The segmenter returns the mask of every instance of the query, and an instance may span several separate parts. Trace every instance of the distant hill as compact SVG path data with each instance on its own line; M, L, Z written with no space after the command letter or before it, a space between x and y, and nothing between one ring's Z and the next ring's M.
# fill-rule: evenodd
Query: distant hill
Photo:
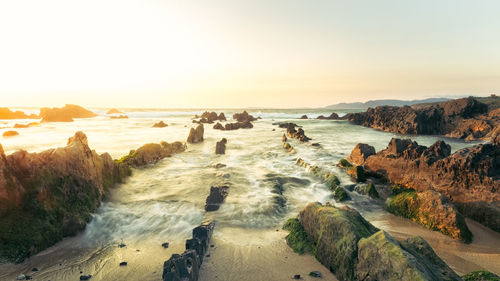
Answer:
M447 101L451 99L445 98L428 98L430 99L414 100L409 101L405 100L372 100L362 103L363 102L345 103L340 103L332 105L327 106L324 108L331 109L366 109L370 107L383 106L383 105L398 106L411 105L423 103L433 103Z

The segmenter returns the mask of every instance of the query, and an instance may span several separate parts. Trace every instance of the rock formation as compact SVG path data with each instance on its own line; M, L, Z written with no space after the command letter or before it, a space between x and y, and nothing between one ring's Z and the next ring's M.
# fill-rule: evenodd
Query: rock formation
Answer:
M186 251L180 255L178 254L173 254L169 260L165 261L163 268L162 281L198 281L199 269L200 268L208 248L215 224L211 221L208 222L204 222L199 226L193 229L192 239L186 240Z
M2 135L4 137L11 137L19 135L20 134L16 131L10 130L9 131L5 131Z
M421 237L413 237L403 241L398 241L385 232L380 231L368 222L356 211L348 207L340 208L327 205L324 206L317 202L308 204L299 214L300 226L295 226L296 233L289 233L295 239L291 241L304 243L300 230L304 231L315 257L324 265L334 273L339 280L456 280L461 280L434 252L430 246Z
M252 122L258 120L255 117L247 113L249 112L245 111L241 113L237 113L233 114L233 119L238 120L236 121L244 123L247 122Z
M34 126L38 126L41 124L37 122L30 122L32 123L24 124L17 124L17 122L14 126L14 128L28 128Z
M187 141L189 143L198 143L203 141L204 129L203 124L199 124L196 128L191 128L190 131Z
M130 169L125 165L117 163L106 153L99 155L89 148L86 135L78 131L73 137L69 139L66 147L48 150L40 153L29 153L22 150L7 156L0 149L0 258L12 261L21 261L26 257L42 250L54 244L65 236L72 235L84 228L86 224L91 218L91 213L99 206L104 192L130 174Z
M392 139L387 148L366 158L364 166L371 171L385 175L390 182L413 188L418 191L434 190L448 197L463 215L472 218L496 231L500 231L500 148L499 144L480 144L460 150L450 155L450 146L440 140L428 148L410 140Z
M151 127L156 128L163 128L168 126L168 124L167 124L162 121L156 123Z
M340 119L340 118L337 113L330 113L332 114L327 117L326 117L322 115L318 116L317 119L324 120L336 120Z
M229 186L225 185L223 186L212 186L210 189L210 193L208 197L206 199L205 209L207 212L211 211L215 211L219 209L220 206L228 195L228 192Z
M214 129L225 130L236 130L242 128L253 128L253 124L251 122L247 121L243 122L227 123L223 126L221 125L223 124L218 123L213 127Z
M303 115L298 119L308 119L308 116L307 115Z
M296 125L292 123L288 123L286 128L287 130L287 135L292 138L294 138L300 141L301 142L307 142L312 139L306 136L304 131L302 128L298 128L298 130L294 129L297 127ZM282 126L280 123L280 127Z
M20 111L16 111L14 112L9 109L5 107L0 107L0 119L38 119L38 116L34 114L26 115L24 112Z
M225 139L224 137L222 140L216 143L215 155L216 154L225 154L226 147L227 141L226 137Z
M470 97L432 104L397 107L398 106L380 106L373 108L369 108L366 112L354 113L349 113L340 119L352 121L355 124L374 128L385 131L403 134L418 134L441 135L469 140L486 138L487 139L492 139L496 136L494 132L500 127L500 111L497 105L491 106L491 111L487 104L482 103L475 98Z
M164 142L158 143L160 144L154 143L145 144L136 150L131 150L128 155L125 156L118 160L118 163L123 163L133 167L138 167L150 164L153 164L162 159L168 157L172 156L174 154L179 153L185 151L186 147L185 143L178 142L170 143Z
M195 118L200 118L200 120L193 120L193 122L198 123L207 123L211 124L215 121L219 120L220 121L226 121L226 117L225 117L224 113L221 112L218 116L216 112L210 112L206 111L200 116L196 115Z
M108 114L124 114L124 112L122 112L114 108L109 110L105 113Z
M74 118L90 118L98 116L98 115L91 111L87 110L80 106L68 104L61 108L40 108L40 118L42 118L42 122L72 122Z

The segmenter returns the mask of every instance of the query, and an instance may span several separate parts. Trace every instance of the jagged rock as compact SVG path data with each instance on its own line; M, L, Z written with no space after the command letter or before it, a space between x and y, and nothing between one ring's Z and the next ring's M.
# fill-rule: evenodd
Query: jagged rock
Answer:
M340 119L340 118L337 113L331 113L331 115L327 117L326 117L322 115L318 116L317 119L324 120L336 120Z
M434 252L428 243L420 237L412 237L405 241L398 242L386 232L381 230L369 237L361 239L358 244L358 263L356 266L356 280L364 280L368 281L383 280L405 280L409 281L428 280L460 280L462 279L442 261Z
M135 150L130 151L129 154L121 158L117 163L123 163L134 167L138 167L150 164L153 164L162 159L168 157L172 156L174 154L182 152L187 148L185 143L178 142L170 143L164 142L158 143L152 143L146 144Z
M189 143L198 143L203 141L204 129L203 124L199 124L196 128L191 128L187 141Z
M193 238L186 240L186 251L181 255L177 254L173 254L169 260L165 261L163 268L162 281L198 281L199 270L208 247L215 224L211 221L204 222L199 226L193 229Z
M10 130L9 131L5 131L2 135L4 137L10 137L19 135L20 134L16 131Z
M386 203L388 210L396 215L408 218L432 230L439 231L452 237L467 242L471 242L472 238L472 234L469 230L462 215L457 211L456 207L451 204L451 202L438 192L430 190L420 192L404 192L388 199Z
M153 125L153 128L163 128L168 126L168 124L167 124L162 121L158 122Z
M114 108L109 110L105 113L108 114L124 114L124 112L122 112Z
M367 158L372 155L376 154L375 148L374 147L367 144L359 143L358 143L352 151L350 155L348 156L347 160L352 163L356 165L363 165L366 159Z
M308 116L307 115L303 115L299 118L302 119L308 119Z
M387 148L367 158L364 165L368 170L385 175L390 182L412 188L418 191L434 190L448 197L462 214L475 220L495 230L500 232L500 146L496 144L480 144L467 148L462 149L450 155L451 148L442 141L437 142L428 148L408 140L392 139Z
M233 114L233 119L234 119L241 123L252 122L258 120L255 117L247 113L249 112L245 111L241 113L237 113Z
M294 138L300 141L301 142L307 142L312 139L308 137L305 134L304 130L301 128L300 128L297 130L295 130L295 124L291 123L289 123L287 127L287 135L292 138Z
M369 108L366 112L354 113L349 113L340 119L348 120L356 124L396 133L405 134L416 134L443 135L471 140L481 138L485 138L493 139L493 131L500 126L500 119L496 117L494 112L491 116L488 112L488 106L472 97L427 105L419 105L398 107L394 106L379 106L375 108Z
M308 206L299 213L299 220L305 231L309 240L316 246L315 256L320 262L333 272L339 280L354 280L358 252L358 248L357 244L360 239L368 237L375 233L378 229L373 226L368 222L355 210L348 208L342 209L331 206L324 206L317 202L306 205Z
M40 108L40 118L42 118L42 122L72 122L74 118L90 118L98 116L98 115L91 111L87 110L80 106L68 104L61 108Z
M218 116L216 112L210 112L206 111L200 117L196 115L195 118L200 118L200 120L196 122L201 123L208 123L210 124L217 120L222 121L226 121L226 117L225 117L224 113L221 112Z
M210 211L214 211L218 210L220 206L223 202L226 197L227 197L228 193L229 186L212 186L210 189L210 193L206 200L205 210L208 212Z
M21 111L16 111L14 112L9 109L5 107L0 107L0 119L38 119L38 116L34 114L32 114L28 115Z
M225 154L225 152L227 140L228 139L224 138L222 140L216 143L215 155L216 154Z

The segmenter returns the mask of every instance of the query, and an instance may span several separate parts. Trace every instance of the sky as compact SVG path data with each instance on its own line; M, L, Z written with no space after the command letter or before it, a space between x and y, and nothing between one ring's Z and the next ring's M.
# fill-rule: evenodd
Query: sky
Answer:
M335 103L385 99L416 99L434 97L500 94L500 1L430 0L411 1L395 0L308 1L290 0L252 0L246 1L224 0L199 1L185 0L174 1L160 0L0 0L0 106L59 106L68 103L98 107L212 108L270 107L279 108L304 107L320 107Z

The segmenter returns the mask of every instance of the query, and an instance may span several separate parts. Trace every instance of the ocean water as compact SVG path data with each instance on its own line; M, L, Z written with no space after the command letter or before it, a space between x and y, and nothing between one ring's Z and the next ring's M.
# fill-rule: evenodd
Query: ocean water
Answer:
M307 203L315 201L336 203L327 187L303 168L294 164L298 156L308 162L334 171L340 178L342 185L353 184L345 172L334 166L339 159L347 157L355 145L360 142L371 144L378 150L385 148L392 137L402 136L350 124L345 121L328 120L298 119L303 113L313 118L321 114L328 115L333 111L303 109L291 110L248 109L249 114L263 118L253 123L255 128L230 131L214 130L210 124L205 124L205 139L203 143L189 145L186 152L161 160L157 164L134 170L132 177L112 190L108 198L96 212L84 232L77 236L66 240L19 265L0 265L0 280L9 280L13 276L36 266L45 268L36 276L41 280L76 280L80 274L93 274L93 280L115 280L120 277L126 278L120 280L159 280L161 276L161 264L173 253L183 251L183 241L191 236L191 230L205 219L216 219L217 228L266 229L280 228L286 219L296 215ZM190 128L194 126L192 119L195 114L202 114L200 110L143 110L126 111L130 119L110 119L103 110L94 110L100 117L85 119L77 119L70 123L47 123L24 129L15 129L21 135L0 140L7 155L21 148L34 153L50 148L64 146L69 138L77 131L82 131L87 135L90 147L99 153L108 152L116 159L146 143L164 141L185 141ZM303 127L307 136L321 145L316 147L290 140L297 153L291 154L283 149L281 138L284 131L271 123L291 121ZM228 198L218 211L207 213L203 209L211 185L226 184L230 186ZM375 216L386 211L370 203L370 199L353 194L352 205L365 214ZM427 146L444 138L436 136L404 136ZM225 137L228 141L225 155L215 155L215 142ZM125 259L140 265L140 269L130 267L117 271L116 266L108 266ZM25 123L38 120L1 120L0 133L18 123ZM457 140L445 139L454 151L473 144ZM230 123L232 114L241 110L222 109ZM169 125L165 128L152 128L153 123L163 121ZM273 190L278 183L283 189L283 196L278 196ZM159 245L166 241L171 243L170 249L162 249ZM222 162L226 167L217 169L213 166ZM128 245L124 250L116 246L121 243ZM348 111L336 111L341 115Z

